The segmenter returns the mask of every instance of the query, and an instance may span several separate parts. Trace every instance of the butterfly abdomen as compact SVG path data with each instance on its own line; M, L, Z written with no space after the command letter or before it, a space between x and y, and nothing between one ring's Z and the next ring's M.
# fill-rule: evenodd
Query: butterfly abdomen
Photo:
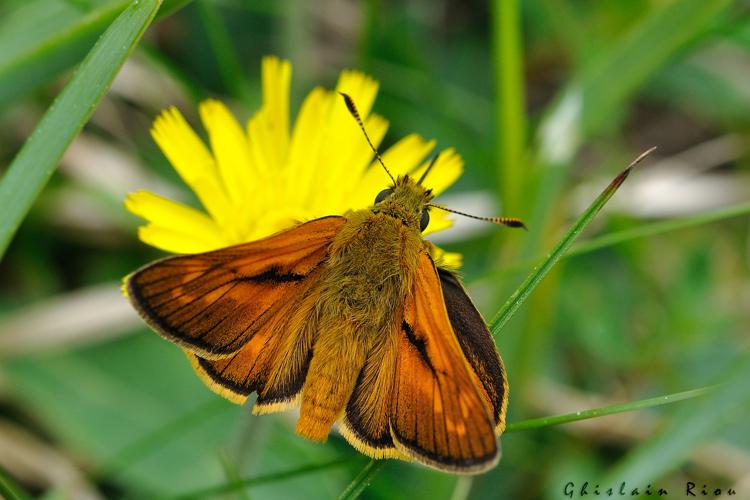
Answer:
M411 287L421 239L393 217L362 211L351 214L346 225L333 242L325 271L321 278L316 313L317 329L312 358L302 393L301 415L297 425L297 433L314 440L324 440L349 401L360 373L370 353L379 350L383 344L390 342L408 291Z

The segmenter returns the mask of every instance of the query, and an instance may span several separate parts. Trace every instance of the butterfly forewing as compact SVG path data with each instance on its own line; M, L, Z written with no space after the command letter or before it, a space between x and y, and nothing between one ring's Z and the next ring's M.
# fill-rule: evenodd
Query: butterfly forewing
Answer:
M430 257L424 251L420 256L412 295L407 300L398 339L398 355L391 411L391 434L398 449L408 456L443 470L468 473L480 472L494 466L499 455L494 432L494 423L489 402L482 393L482 385L467 361L452 328L446 309L436 268Z
M172 257L158 261L135 272L126 279L126 287L129 299L148 324L164 337L202 358L217 359L237 353L261 330L289 307L290 301L298 300L302 292L309 286L315 271L326 258L331 241L346 222L346 218L333 216L314 220L264 239L202 254Z

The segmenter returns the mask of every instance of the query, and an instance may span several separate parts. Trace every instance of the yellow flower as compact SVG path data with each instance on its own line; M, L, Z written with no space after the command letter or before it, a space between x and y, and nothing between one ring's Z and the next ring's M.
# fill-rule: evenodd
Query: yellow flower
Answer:
M275 57L265 57L262 62L263 105L243 129L224 104L209 99L199 105L200 118L209 138L210 150L175 108L166 109L154 122L152 132L154 139L182 179L194 191L205 212L146 191L131 193L124 202L129 210L148 222L138 230L140 239L150 245L174 253L198 253L258 239L289 227L297 222L371 206L377 193L386 187L390 180L382 168L373 161L373 153L337 91L349 94L357 105L366 127L375 145L381 142L389 125L384 118L370 112L378 90L378 82L357 71L342 71L335 92L316 87L304 100L294 125L290 130L289 95L292 65ZM393 174L419 174L436 144L412 133L403 138L381 155ZM462 172L463 160L451 148L442 152L426 183L438 195L456 181ZM451 225L448 213L433 211L426 233L442 230ZM436 255L445 265L460 266L460 256L435 249Z

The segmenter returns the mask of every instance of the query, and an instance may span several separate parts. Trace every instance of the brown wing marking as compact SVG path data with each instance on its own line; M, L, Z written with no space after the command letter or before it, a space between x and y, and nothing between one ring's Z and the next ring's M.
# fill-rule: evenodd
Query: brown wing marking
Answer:
M344 217L332 216L310 221L264 239L202 254L171 257L143 267L126 278L125 284L128 297L135 308L149 325L162 336L201 358L218 359L236 353L290 302L296 300L309 285L313 272L327 257L329 245L346 221Z
M483 318L472 302L455 274L445 269L438 268L444 300L451 325L463 352L474 372L481 382L484 395L491 406L494 419L496 434L500 434L504 430L508 396L508 383L502 360L497 351L495 343Z
M398 450L411 458L441 470L465 473L478 473L493 467L499 458L490 406L482 392L480 381L471 369L455 336L446 309L436 268L428 254L421 252L412 295L407 299L403 323L399 332L398 356L391 410L391 436Z
M192 354L188 354L195 369L203 381L213 390L231 401L242 404L253 391L259 394L253 409L253 413L262 413L282 410L294 405L302 387L309 362L309 350L299 349L288 352L284 350L283 344L287 337L300 335L299 321L293 321L295 317L304 317L310 309L310 305L305 305L303 300L287 301L252 337L239 351L227 357L215 360L204 359ZM268 384L272 369L279 355L299 357L298 362L290 365L297 368L287 370L275 384ZM312 286L316 281L316 276L310 276L309 280ZM323 269L318 268L313 274L319 275Z

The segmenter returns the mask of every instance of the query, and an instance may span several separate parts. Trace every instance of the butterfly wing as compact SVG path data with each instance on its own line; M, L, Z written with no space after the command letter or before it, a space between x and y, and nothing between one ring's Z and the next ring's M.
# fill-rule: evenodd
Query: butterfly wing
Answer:
M258 392L258 397L253 407L253 413L264 413L283 410L293 405L303 385L310 359L311 344L299 341L308 312L311 310L310 297L305 295L306 290L299 290L300 300L288 300L267 320L239 351L224 358L214 360L201 358L193 354L188 354L194 368L202 380L213 390L235 403L242 404L252 392ZM315 270L309 278L310 286L308 290L313 287L320 270ZM280 364L285 366L284 370L274 370ZM274 377L274 372L278 372L278 376Z
M481 315L468 296L456 275L446 269L438 268L438 274L440 279L443 297L451 325L465 356L481 383L484 395L491 406L494 419L496 433L500 434L504 430L508 396L508 384L503 364L488 328Z
M268 413L285 410L295 405L306 378L312 355L313 339L316 332L316 323L310 319L319 295L313 292L319 282L318 277L323 271L323 266L319 266L306 277L309 285L299 290L297 299L286 301L265 323L239 351L227 357L214 360L201 358L193 354L188 354L198 375L211 389L236 403L244 403L251 392L257 392L258 396L253 407L253 414Z
M398 335L394 333L379 348L368 354L365 364L360 373L339 425L339 429L343 436L359 451L374 458L405 458L403 454L397 450L391 436L390 422L391 416L391 406L398 354Z
M302 292L310 286L327 256L329 245L347 220L343 217L333 216L314 220L261 240L201 254L170 257L143 267L126 278L125 287L131 303L148 324L162 336L201 358L220 359L238 352L256 336L265 340L276 331L280 320L291 308Z
M421 252L419 258L413 292L405 304L404 318L398 333L397 361L391 407L390 430L396 448L409 457L442 470L466 473L478 473L494 466L499 458L491 406L483 394L482 384L467 360L452 327L441 290L441 284L435 265L427 253Z

